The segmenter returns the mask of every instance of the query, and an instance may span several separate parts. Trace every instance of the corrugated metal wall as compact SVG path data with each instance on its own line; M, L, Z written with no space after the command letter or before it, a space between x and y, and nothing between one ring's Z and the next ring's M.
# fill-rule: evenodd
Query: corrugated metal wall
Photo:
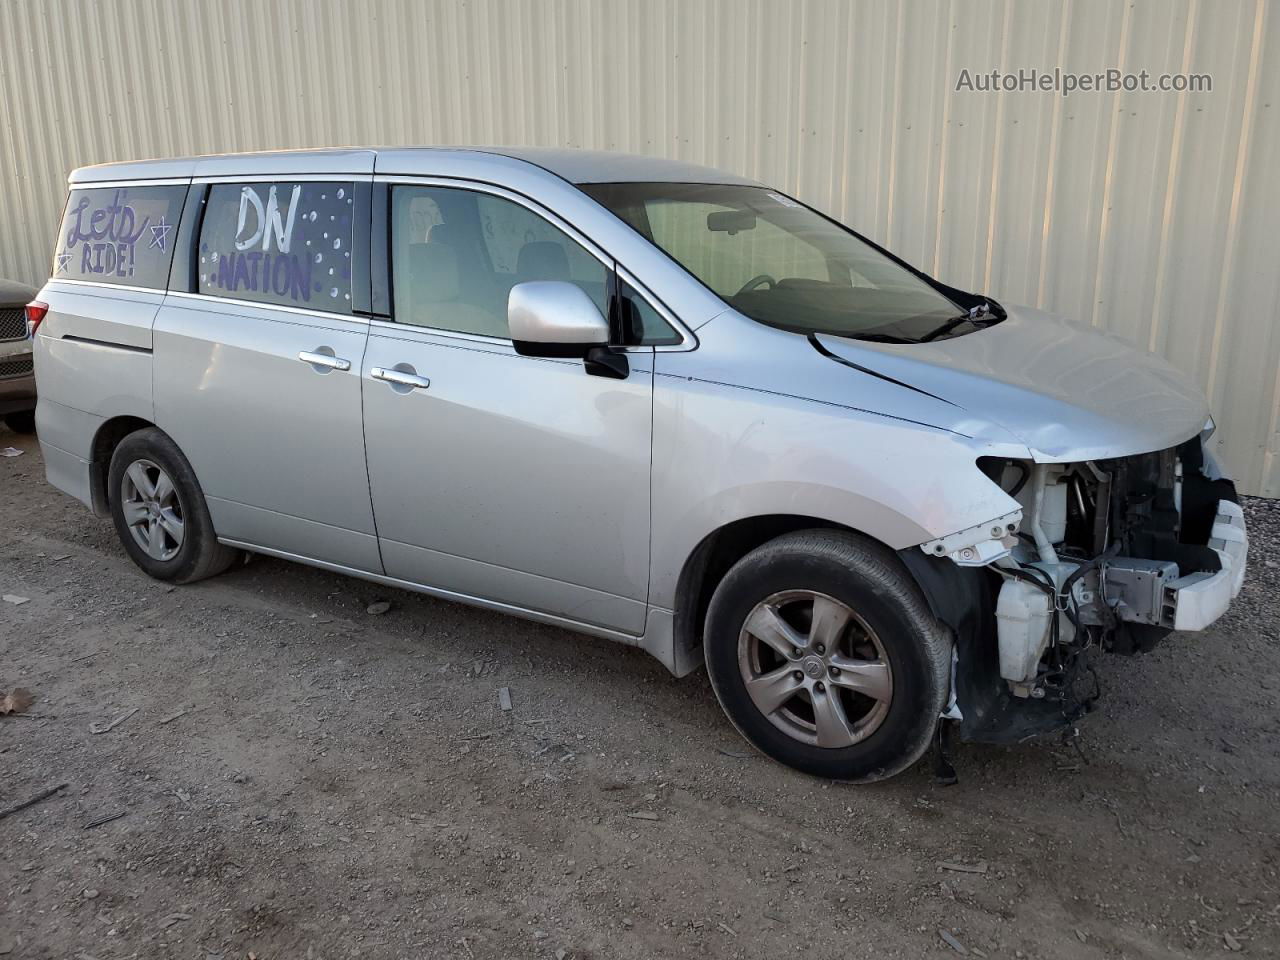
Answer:
M1160 352L1197 378L1211 395L1226 459L1249 491L1280 496L1280 240L1280 13L1265 0L987 2L601 2L146 0L137 2L0 2L0 274L38 283L46 274L67 171L75 166L113 159L333 144L527 143L596 147L664 155L717 166L771 182L839 217L950 283L1071 315L1118 332ZM1212 74L1212 93L956 93L958 71L1056 67L1081 72L1121 69Z

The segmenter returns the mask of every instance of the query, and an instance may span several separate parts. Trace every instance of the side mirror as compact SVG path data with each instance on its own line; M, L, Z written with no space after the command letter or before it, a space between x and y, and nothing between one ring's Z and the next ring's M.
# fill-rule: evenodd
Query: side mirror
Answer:
M590 349L607 347L609 340L609 324L590 297L580 287L565 281L530 281L517 284L510 291L508 302L509 331L517 353L528 356L585 358Z

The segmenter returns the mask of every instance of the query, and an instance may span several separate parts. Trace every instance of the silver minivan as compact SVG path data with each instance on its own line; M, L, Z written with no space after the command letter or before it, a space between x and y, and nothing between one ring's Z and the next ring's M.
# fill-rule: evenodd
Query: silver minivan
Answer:
M1091 655L1144 651L1173 630L1202 630L1222 614L1242 585L1248 543L1237 495L1204 445L1214 426L1201 393L1167 364L1101 332L941 283L783 192L716 170L650 158L562 149L404 149L268 153L113 164L74 171L49 280L28 311L38 386L37 428L50 482L113 521L126 552L150 576L182 584L220 573L248 550L522 616L645 649L680 676L705 663L715 693L736 729L766 755L816 776L860 782L897 774L953 728L967 741L1013 742L1075 722L1095 701Z

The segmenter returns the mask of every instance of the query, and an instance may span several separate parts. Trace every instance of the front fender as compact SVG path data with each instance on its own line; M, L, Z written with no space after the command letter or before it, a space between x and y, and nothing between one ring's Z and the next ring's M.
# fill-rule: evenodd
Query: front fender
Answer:
M658 376L655 382L650 605L673 610L679 572L698 544L716 530L735 521L766 515L801 516L850 527L896 550L910 547L990 521L1018 509L1019 505L982 474L975 461L990 452L985 444L949 431L840 406L686 377Z

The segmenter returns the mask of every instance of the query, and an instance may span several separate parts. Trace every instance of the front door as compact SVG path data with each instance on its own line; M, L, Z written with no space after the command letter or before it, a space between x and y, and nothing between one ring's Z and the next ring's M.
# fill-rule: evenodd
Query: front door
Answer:
M359 378L369 325L351 313L352 184L348 182L214 183L210 188L196 251L198 282L194 293L167 296L153 328L156 421L186 453L202 486L217 533L222 538L369 572L381 572L364 461Z
M605 310L609 271L604 261L528 205L494 193L434 186L396 185L391 193L393 323L373 323L362 375L366 453L379 542L387 575L446 592L636 635L643 631L648 579L652 354L632 353L631 375L622 380L592 376L579 360L519 357L507 337L506 298L511 286L524 280L559 279L577 283Z

